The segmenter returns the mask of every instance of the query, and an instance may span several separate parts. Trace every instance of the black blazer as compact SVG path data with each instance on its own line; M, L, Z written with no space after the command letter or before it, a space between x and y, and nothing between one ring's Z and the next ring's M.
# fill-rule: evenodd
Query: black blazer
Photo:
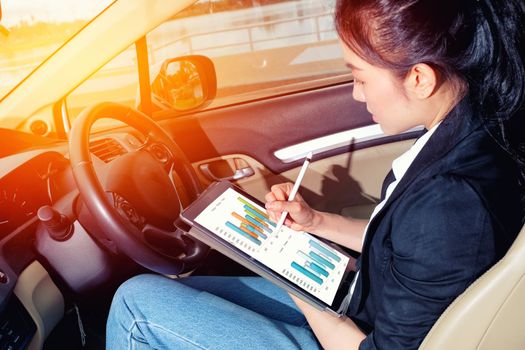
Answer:
M381 210L370 223L358 265L360 272L347 314L369 335L360 345L360 349L416 349L444 309L477 278L502 257L514 240L522 225L524 211L520 199L523 189L518 186L516 166L507 154L497 145L486 131L479 119L474 117L468 102L465 98L447 116L418 155ZM383 183L383 197L387 184Z

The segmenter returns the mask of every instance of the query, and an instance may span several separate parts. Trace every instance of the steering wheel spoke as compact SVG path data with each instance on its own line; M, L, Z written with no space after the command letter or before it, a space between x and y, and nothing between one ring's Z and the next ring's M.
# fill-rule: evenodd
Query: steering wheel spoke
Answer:
M195 267L201 259L202 253L206 254L209 249L209 247L202 243L193 239L184 231L179 228L174 227L172 230L167 230L152 224L146 224L142 231L144 237L144 241L148 243L154 249L161 253L173 258L183 260L187 267Z
M162 165L167 172L169 172L172 170L174 162L174 157L171 151L169 146L159 141L152 135L148 135L145 141L137 151L143 150L147 152L158 162Z
M122 196L117 193L109 191L107 193L109 198L112 202L114 207L122 217L126 219L133 225L138 229L142 231L147 223L146 218L140 214L136 208L127 200Z
M179 249L175 251L168 252L170 256L178 255L182 252L186 253L187 247L186 241L182 239L183 231L175 227L171 230L164 229L153 224L147 223L143 228L141 232L144 236L144 240L150 243L155 242L169 242L176 245Z

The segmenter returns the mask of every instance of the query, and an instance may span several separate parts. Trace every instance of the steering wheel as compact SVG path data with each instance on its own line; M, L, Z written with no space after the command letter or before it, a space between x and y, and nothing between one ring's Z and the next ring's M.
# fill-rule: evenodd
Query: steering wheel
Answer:
M70 161L76 183L82 199L94 220L108 238L115 243L118 249L139 264L153 271L164 274L178 274L190 271L204 258L208 251L208 247L186 235L184 231L176 228L174 223L182 209L181 197L194 200L203 189L191 164L180 148L158 124L140 111L117 103L104 102L87 108L76 118L71 129L69 143ZM144 136L145 140L140 147L117 158L108 163L97 162L96 171L90 153L89 139L91 128L94 122L103 118L114 119L134 128ZM183 186L175 186L173 178L178 178Z

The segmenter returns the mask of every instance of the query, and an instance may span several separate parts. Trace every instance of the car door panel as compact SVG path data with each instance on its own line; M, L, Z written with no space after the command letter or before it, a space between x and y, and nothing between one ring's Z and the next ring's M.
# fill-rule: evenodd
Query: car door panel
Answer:
M359 218L368 218L379 200L382 181L391 167L392 161L412 145L413 140L404 140L361 149L328 157L312 162L301 184L300 193L309 204L316 209ZM258 168L258 175L237 181L238 185L258 199L264 200L264 196L273 184L296 180L301 167L295 167L280 174L275 174L263 168Z
M282 162L273 155L275 151L284 147L314 138L346 130L371 124L371 118L364 105L352 100L352 84L344 84L298 93L203 112L190 116L165 119L162 123L187 154L191 161L195 161L227 154L243 153L262 162L272 172L278 173L296 166L299 162L287 164Z
M262 201L272 184L296 180L302 159L285 163L274 155L277 150L320 137L373 124L363 104L352 100L352 84L344 84L315 90L203 112L188 116L162 120L163 125L186 153L205 185L211 183L211 177L202 171L204 167L220 173L217 177L233 176L234 172L239 169L234 163L244 163L254 174L238 180L237 184ZM413 138L417 133L360 142L330 149L316 155L302 184L301 192L307 201L316 209L361 217L369 215L378 200L381 183L393 160L409 147L412 141L402 140Z

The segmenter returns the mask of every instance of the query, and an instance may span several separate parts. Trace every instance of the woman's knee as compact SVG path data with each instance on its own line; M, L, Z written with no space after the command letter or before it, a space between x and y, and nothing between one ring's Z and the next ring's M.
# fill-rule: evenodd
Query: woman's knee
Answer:
M119 286L115 294L115 297L126 298L132 295L142 294L151 290L157 288L158 284L163 282L161 281L167 278L159 275L149 274L141 274L133 277L127 280Z
M112 304L112 308L125 308L126 312L131 312L136 317L144 316L149 317L149 310L156 310L169 306L170 309L179 308L187 303L189 298L194 295L194 290L177 281L160 275L148 274L143 274L131 278L123 283L117 290L114 296Z

